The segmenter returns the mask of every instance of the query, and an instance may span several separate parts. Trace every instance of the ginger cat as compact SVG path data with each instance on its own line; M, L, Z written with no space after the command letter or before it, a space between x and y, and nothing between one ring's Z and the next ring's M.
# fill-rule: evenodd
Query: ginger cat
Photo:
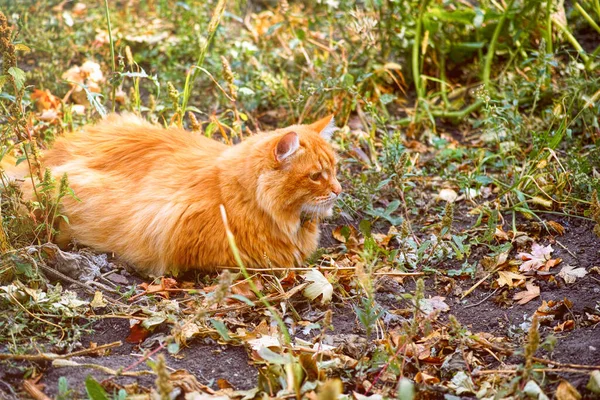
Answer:
M229 225L246 266L263 268L299 266L317 247L319 236L318 220L329 215L336 199L342 189L336 177L336 157L328 141L334 128L332 115L309 125L297 125L252 136L233 146L228 146L204 136L174 128L165 129L147 122L135 115L110 115L99 123L59 138L43 157L43 165L49 168L57 178L67 173L71 187L81 202L65 196L62 211L69 219L70 225L63 227L58 242L63 246L72 239L101 251L113 252L145 273L160 275L170 270L209 269L237 266L229 247L219 207L222 203L227 213Z

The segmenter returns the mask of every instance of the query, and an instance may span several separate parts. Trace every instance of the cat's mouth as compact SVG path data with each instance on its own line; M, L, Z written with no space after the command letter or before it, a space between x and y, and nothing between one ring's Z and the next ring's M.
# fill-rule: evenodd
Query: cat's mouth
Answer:
M332 215L332 210L336 200L337 196L324 196L319 198L315 198L312 202L304 204L302 208L302 212L306 215L310 217L328 217Z

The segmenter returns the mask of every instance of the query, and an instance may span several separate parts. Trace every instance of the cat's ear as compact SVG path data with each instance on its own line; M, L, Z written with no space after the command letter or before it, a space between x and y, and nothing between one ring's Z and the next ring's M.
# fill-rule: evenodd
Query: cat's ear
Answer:
M329 140L331 139L333 133L337 128L335 124L334 115L332 114L315 122L309 125L309 128L314 131L319 133L324 139Z
M298 150L299 146L299 138L297 132L289 132L280 138L275 149L275 154L276 160L280 162L284 160L293 154Z

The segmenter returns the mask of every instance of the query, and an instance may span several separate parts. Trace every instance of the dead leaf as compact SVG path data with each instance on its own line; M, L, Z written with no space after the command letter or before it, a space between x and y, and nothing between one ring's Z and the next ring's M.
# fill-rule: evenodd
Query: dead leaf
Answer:
M253 350L257 351L263 348L281 348L281 344L278 338L275 336L264 335L257 339L250 340L247 342Z
M555 258L557 259L552 259L548 260L542 268L540 268L540 271L549 271L549 269L554 267L561 263L563 259L559 258Z
M574 387L568 382L562 379L556 390L556 400L580 400L582 396L575 387Z
M61 104L61 100L55 96L47 89L46 90L34 89L34 90L30 97L34 102L36 106L38 112L42 112L45 110L58 110Z
M99 93L101 92L100 84L104 82L105 78L98 63L91 61L86 61L80 66L74 66L63 73L62 78L72 83L71 99L76 103L86 106L90 105L86 93L81 85L85 85L90 92Z
M414 379L416 383L425 384L436 384L440 383L440 379L432 375L431 375L421 371L416 374Z
M547 221L546 223L550 230L554 232L560 236L564 235L565 231L565 229L562 225L557 222L553 221Z
M458 194L452 189L442 189L438 194L436 198L438 200L442 200L451 203L455 202L458 197Z
M256 300L257 298L256 294L252 290L250 283L246 280L235 283L235 284L231 286L231 293L243 296L250 300ZM264 287L260 279L253 279L253 283L255 287L256 287L258 291L262 291ZM239 301L237 300L231 299L232 302Z
M37 118L41 121L51 122L57 119L58 117L58 113L57 111L52 109L47 109L49 110L44 110Z
M504 242L509 240L509 237L507 233L503 230L501 226L497 226L495 230L494 237L498 242Z
M536 243L533 243L531 252L529 253L522 252L517 254L517 258L525 261L519 268L520 271L525 271L538 270L544 266L545 266L546 262L551 259L551 254L553 251L551 244L545 247L540 245Z
M444 312L449 311L449 307L444 301L446 297L435 296L428 299L422 299L419 303L419 307L421 311L427 315L429 315L435 312Z
M216 382L219 389L233 389L233 386L226 379L220 378Z
M520 274L509 271L498 271L499 277L497 281L499 287L502 287L506 285L510 288L517 287L521 285L525 282L526 278L525 276ZM516 283L513 281L517 281Z
M577 278L583 278L587 273L586 269L582 267L577 268L574 266L569 265L565 265L557 275L564 279L565 283L570 284L575 282Z
M553 328L554 332L564 332L573 330L575 326L575 324L573 320L568 320L558 325Z
M143 327L141 321L130 327L130 333L126 339L125 338L126 342L136 344L140 343L148 337L151 331Z
M356 244L358 243L357 234L357 230L353 226L349 225L344 225L336 227L333 231L332 235L335 239L342 243L351 243Z
M162 277L159 284L151 284L144 282L137 286L144 290L146 294L158 294L168 299L170 297L167 289L172 289L177 288L178 285L176 280L172 278L168 278Z
M307 273L302 277L307 281L311 282L303 291L304 296L312 300L316 298L320 295L322 295L321 303L324 304L330 302L332 298L333 290L333 286L319 270L313 269Z
M522 305L527 303L540 295L540 288L532 283L526 283L526 290L515 294L513 298L515 300L519 300L518 303Z
M571 301L566 298L562 300L556 301L555 300L543 301L541 306L537 309L534 315L538 317L541 323L551 322L555 320L562 320L565 314L571 309L573 305Z
M90 304L91 308L101 308L106 307L107 303L103 296L103 293L100 291L96 291L94 295L94 297Z

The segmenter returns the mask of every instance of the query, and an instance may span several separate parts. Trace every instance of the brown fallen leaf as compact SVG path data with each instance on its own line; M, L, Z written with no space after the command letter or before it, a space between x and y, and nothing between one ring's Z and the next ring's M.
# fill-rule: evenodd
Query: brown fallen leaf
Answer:
M581 394L577 390L577 389L568 382L562 379L556 390L556 400L578 400L582 398Z
M358 242L357 236L358 234L357 230L353 226L349 225L343 225L337 227L333 230L332 235L335 239L342 243L348 243L357 244Z
M144 328L140 322L136 324L131 326L129 336L125 340L129 343L139 344L140 343L147 338L150 333L149 329Z
M46 90L34 89L34 90L30 97L34 102L39 113L45 110L58 110L61 104L61 100L55 96L47 89Z
M509 240L509 237L507 233L503 230L501 226L497 226L495 230L494 237L498 242L505 242Z
M162 277L160 283L156 284L151 284L144 282L137 286L146 291L144 294L158 294L168 299L169 297L169 289L174 289L178 287L178 284L176 280L172 278L168 278ZM134 297L140 297L138 295Z
M421 371L416 374L414 379L416 383L431 384L437 384L441 381L440 380L439 378Z
M231 389L234 387L226 379L220 378L216 382L219 389Z
M549 229L553 232L560 236L564 235L565 231L565 229L562 225L557 222L553 221L547 221L546 223Z
M561 320L568 311L572 308L573 304L571 301L566 298L565 299L556 301L555 300L543 301L541 306L537 309L534 315L537 316L541 323L548 322L552 322L555 320Z
M499 287L507 286L510 288L517 287L526 281L526 276L516 273L509 271L498 271L499 277L497 281Z
M532 283L526 283L526 290L515 294L513 298L514 300L518 300L518 304L522 305L527 303L540 295L540 288Z
M573 320L568 320L554 327L553 330L556 332L564 332L573 330L575 326L575 324Z

